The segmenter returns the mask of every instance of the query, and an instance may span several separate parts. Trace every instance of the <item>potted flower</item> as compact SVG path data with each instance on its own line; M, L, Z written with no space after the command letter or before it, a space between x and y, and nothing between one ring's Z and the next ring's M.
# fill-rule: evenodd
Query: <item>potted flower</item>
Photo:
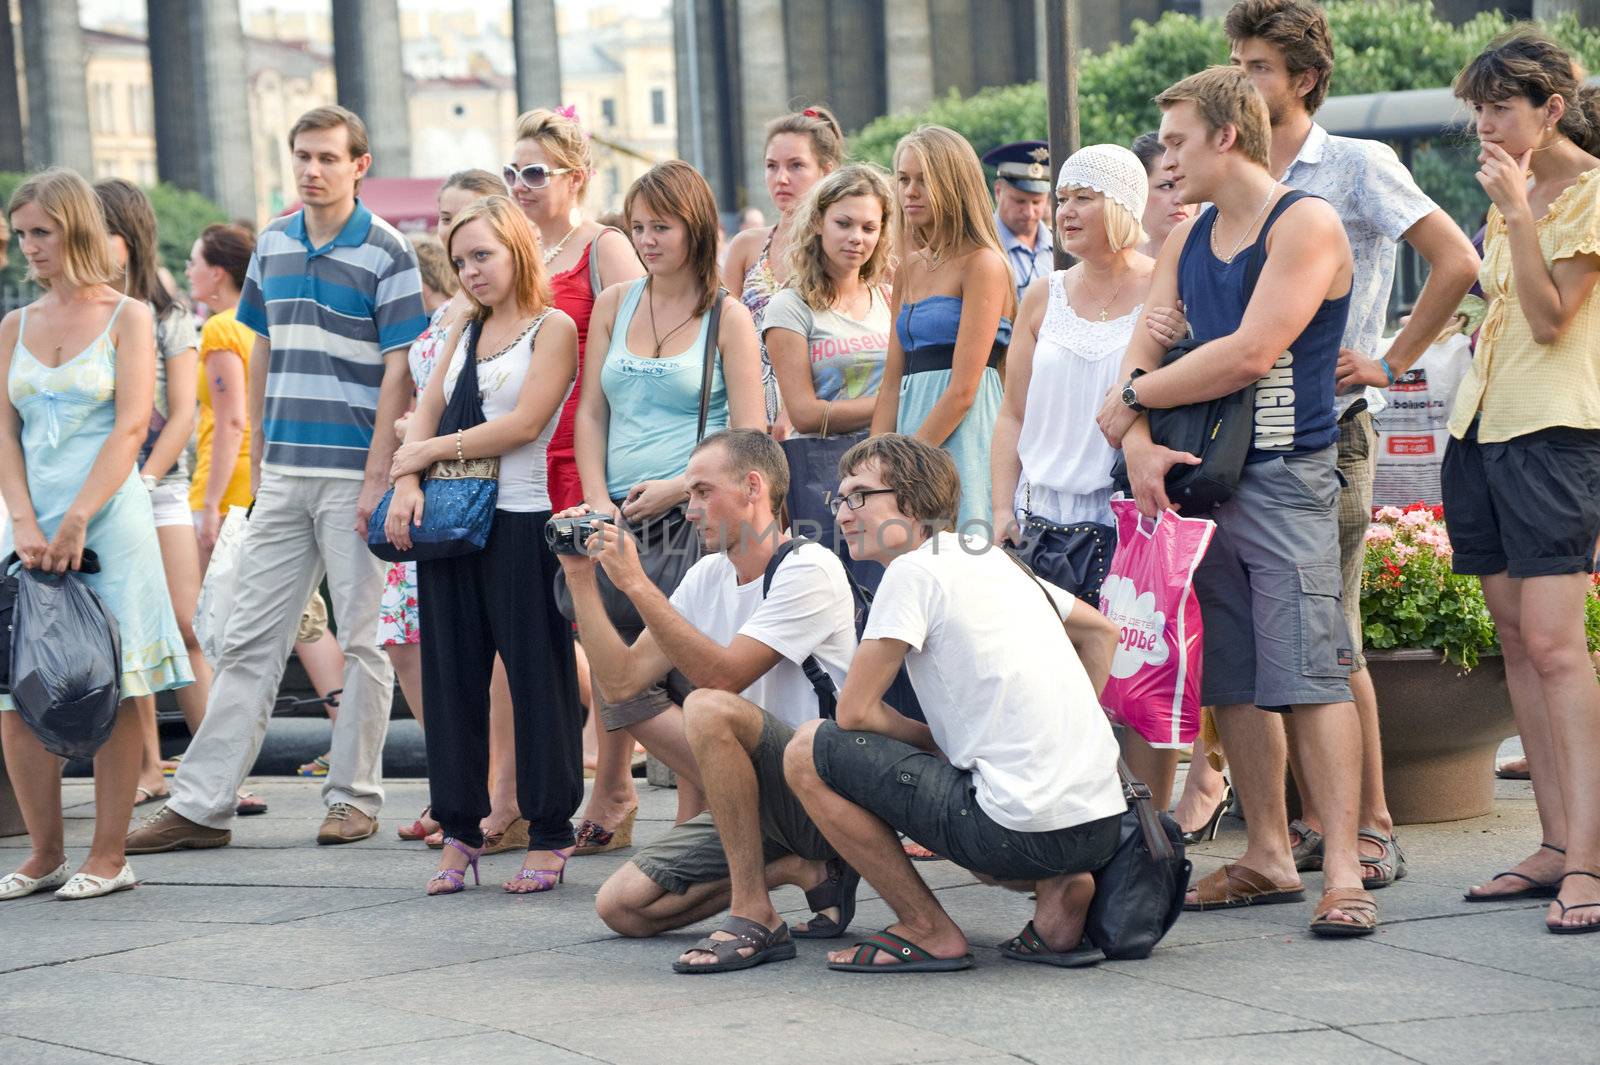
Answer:
M1451 573L1452 552L1441 509L1420 503L1404 508L1380 508L1366 534L1361 613L1366 653L1380 708L1385 779L1388 802L1397 822L1410 823L1454 820L1486 814L1492 808L1494 758L1501 741L1516 733L1497 636L1478 578ZM1587 603L1590 650L1600 647L1600 591Z

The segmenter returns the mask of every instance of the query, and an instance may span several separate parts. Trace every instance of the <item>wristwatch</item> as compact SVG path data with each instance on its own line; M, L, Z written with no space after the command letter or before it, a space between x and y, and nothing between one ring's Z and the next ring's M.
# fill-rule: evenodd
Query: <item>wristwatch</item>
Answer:
M159 486L159 480L152 475L140 473L140 479L147 491L153 491Z
M1135 369L1131 374L1129 379L1122 389L1121 396L1122 401L1128 408L1136 413L1144 413L1147 408L1138 402L1137 395L1133 385L1134 381L1146 372L1141 369Z

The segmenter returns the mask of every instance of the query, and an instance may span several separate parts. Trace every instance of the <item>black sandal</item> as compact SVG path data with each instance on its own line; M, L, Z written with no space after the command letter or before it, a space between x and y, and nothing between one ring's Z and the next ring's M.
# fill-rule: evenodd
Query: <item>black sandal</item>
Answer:
M1489 882L1508 877L1513 877L1527 882L1529 886L1512 892L1487 894L1473 894L1467 891L1463 896L1464 901L1471 903L1495 902L1534 898L1555 898L1560 888L1560 879L1554 882L1544 882L1538 881L1529 876L1513 871L1505 871L1492 876ZM1565 850L1547 842L1541 842L1540 847L1565 855Z
M697 964L681 961L673 962L673 972L684 974L715 973L743 970L769 962L796 958L796 950L787 925L782 923L777 929L769 929L760 923L729 914L716 929L736 938L723 940L705 937L684 953L698 952L712 955L715 960L709 963ZM744 956L738 952L746 948L754 948L753 953Z
M849 962L828 962L828 968L835 971L859 973L926 973L959 971L971 968L975 960L970 952L957 958L939 958L912 942L884 929L874 933L866 939L855 944L855 953ZM880 953L893 957L896 961L878 964L874 956Z
M1586 934L1600 932L1600 921L1577 925L1551 924L1546 922L1547 930L1553 934L1564 935ZM1569 905L1562 903L1559 899L1555 899L1555 904L1560 908L1562 919L1571 911L1587 908L1600 908L1600 902L1582 903ZM1600 873L1583 870L1576 870L1562 874L1561 881L1573 875L1586 876L1600 881Z
M1029 921L1020 934L1000 946L1000 951L1004 957L1020 961L1045 964L1063 968L1076 968L1092 966L1104 959L1104 954L1085 937L1069 951L1059 952L1051 950L1038 934L1033 922Z
M853 919L856 909L856 897L861 880L861 875L841 859L831 859L827 862L828 878L805 893L806 903L815 912L804 930L790 929L794 938L819 939L838 938L844 934ZM822 910L836 908L840 911L838 920L823 915Z

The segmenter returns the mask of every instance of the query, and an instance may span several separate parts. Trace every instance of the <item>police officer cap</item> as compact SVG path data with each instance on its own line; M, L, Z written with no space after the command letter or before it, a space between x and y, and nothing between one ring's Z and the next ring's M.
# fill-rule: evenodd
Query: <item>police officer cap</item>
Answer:
M1050 189L1049 147L1044 141L1021 141L999 146L982 156L982 162L995 168L998 177L1020 190L1029 193L1048 193Z

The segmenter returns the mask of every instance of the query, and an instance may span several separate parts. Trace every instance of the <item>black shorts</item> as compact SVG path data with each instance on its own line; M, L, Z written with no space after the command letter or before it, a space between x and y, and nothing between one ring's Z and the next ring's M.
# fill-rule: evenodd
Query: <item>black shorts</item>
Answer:
M1452 567L1457 574L1485 576L1506 572L1512 579L1594 572L1596 540L1600 537L1600 430L1554 427L1495 443L1479 443L1476 420L1462 440L1451 439L1446 446L1441 475L1445 519L1454 553Z
M813 762L821 780L839 795L874 814L910 838L968 870L1004 881L1031 881L1099 869L1113 856L1120 838L1120 814L1054 831L1022 832L1006 828L993 821L977 803L970 773L915 747L878 733L846 731L830 720L819 727L814 737Z

